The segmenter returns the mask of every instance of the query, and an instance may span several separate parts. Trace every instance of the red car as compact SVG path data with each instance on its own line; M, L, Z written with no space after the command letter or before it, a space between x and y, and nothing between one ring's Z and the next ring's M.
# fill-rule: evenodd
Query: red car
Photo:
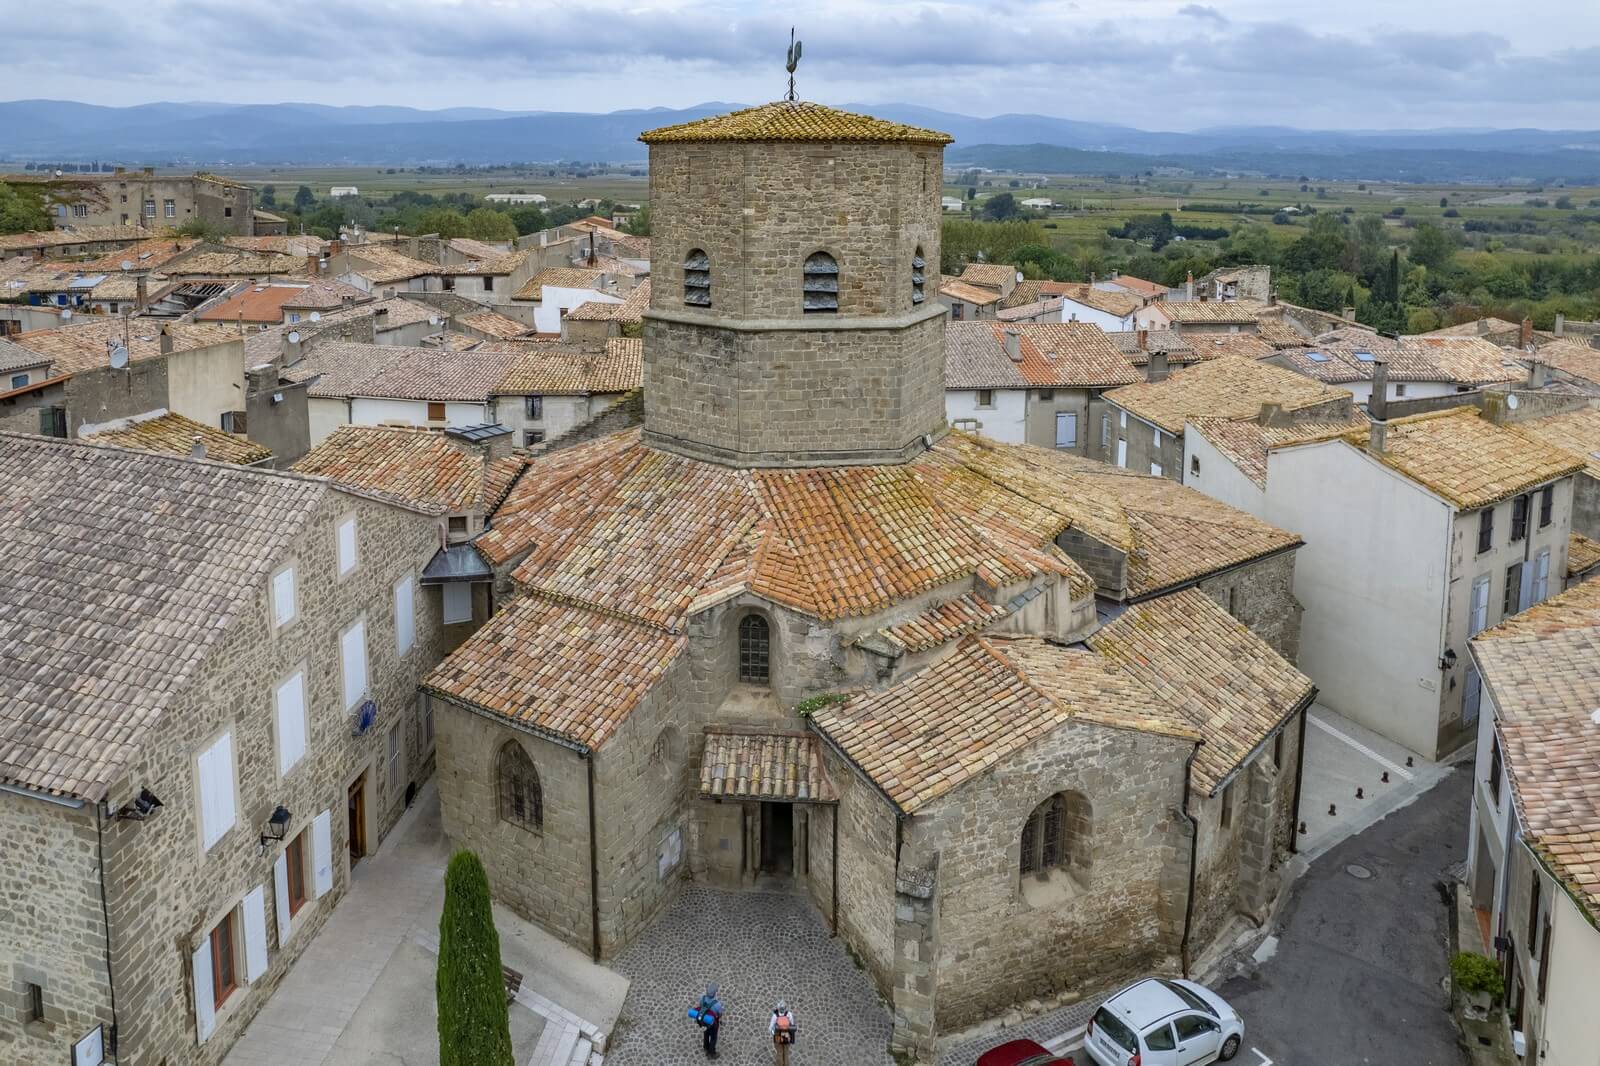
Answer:
M1041 1045L1031 1040L1021 1039L1007 1042L984 1053L977 1061L976 1066L1076 1066L1072 1057L1058 1057Z

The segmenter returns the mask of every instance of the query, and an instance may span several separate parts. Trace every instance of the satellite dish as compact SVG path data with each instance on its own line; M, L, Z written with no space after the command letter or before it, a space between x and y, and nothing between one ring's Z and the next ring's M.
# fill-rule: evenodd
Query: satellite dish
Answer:
M131 269L134 264L128 260L123 260L120 264L120 269L125 272Z
M1023 272L1019 271L1016 274L1016 281L1020 283L1024 280L1024 276Z
M298 343L302 337L298 330L291 330L287 335L287 339L292 343Z
M1514 393L1508 395L1506 401L1508 408L1515 410L1519 405L1519 399Z
M109 353L110 366L114 369L123 369L127 367L129 360L128 349L121 344L113 344Z
M312 311L309 316L309 320L313 323L320 322L321 317L320 312Z
M436 315L429 316L429 322L430 326L437 326L442 323L442 319Z
M60 316L61 321L67 321L71 319L72 313L70 309L62 309Z

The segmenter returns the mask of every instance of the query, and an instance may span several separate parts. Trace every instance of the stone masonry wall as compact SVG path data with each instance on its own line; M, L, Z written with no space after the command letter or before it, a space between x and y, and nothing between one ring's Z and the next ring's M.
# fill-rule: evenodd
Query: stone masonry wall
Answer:
M1245 564L1201 581L1197 588L1226 610L1291 663L1298 661L1300 625L1304 608L1293 595L1293 585L1295 553L1290 551Z
M414 646L402 657L396 652L392 584L404 572L416 577L438 546L437 520L330 489L296 542L294 556L299 614L287 627L273 629L265 580L219 644L148 736L139 757L108 799L113 810L148 786L166 805L146 822L119 822L106 833L106 869L113 933L113 960L124 1063L217 1063L330 913L349 883L346 785L365 773L369 851L375 848L403 810L406 787L431 773L433 755L416 699L416 681L440 659L438 596L417 591ZM222 915L260 884L266 886L268 969L254 984L239 988L217 1011L215 1031L197 1048L189 955ZM302 907L288 931L276 929L272 864L285 845L258 845L269 814L280 803L290 811L289 840L307 829L317 811L331 811L332 891ZM237 788L237 823L207 852L201 852L195 757L224 727L232 730ZM366 620L369 695L379 707L376 727L363 737L353 737L342 694L339 636L358 617ZM309 730L306 754L285 776L278 773L273 689L296 669L304 669ZM358 566L341 579L336 572L336 523L352 513L358 518ZM387 741L394 728L401 743L395 773L388 772ZM307 879L312 860L307 836Z
M886 997L890 996L895 968L894 934L896 814L886 799L867 781L823 743L823 766L840 797L835 812L838 822L838 929L853 954ZM810 890L820 912L832 915L832 819L825 816L812 820Z

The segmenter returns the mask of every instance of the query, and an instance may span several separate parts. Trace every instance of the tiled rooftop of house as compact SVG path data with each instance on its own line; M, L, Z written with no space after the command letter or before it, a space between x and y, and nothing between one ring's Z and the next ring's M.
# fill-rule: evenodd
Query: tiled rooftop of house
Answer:
M494 254L486 258L476 259L472 261L441 266L438 271L441 275L450 276L468 275L473 276L491 275L502 276L512 274L534 253L532 248L513 251L500 251L489 248Z
M1476 336L1520 330L1520 323L1505 320L1492 317L1487 317L1433 330L1419 335L1425 337L1459 337Z
M197 321L264 323L277 323L283 321L283 307L303 294L305 286L278 284L251 284L231 296L204 309L195 316Z
M126 342L132 362L161 356L161 335L164 328L170 337L175 352L240 341L240 335L235 325L170 322L134 317L125 323L120 317L97 316L90 319L79 319L59 327L16 334L11 338L17 344L51 358L53 377L109 366L107 341Z
M389 245L372 243L347 247L345 251L350 261L350 272L359 275L372 284L383 284L438 274L440 268L435 264L412 258Z
M286 310L309 310L328 311L340 309L347 298L359 304L371 302L373 298L372 294L336 279L320 278L303 286L289 299L283 302L282 307Z
M1115 285L1142 297L1154 299L1165 298L1169 292L1169 286L1149 281L1131 275L1119 274L1103 280L1105 284Z
M152 231L140 227L126 226L84 226L0 235L0 250L23 249L41 247L46 248L120 241L136 242L150 237Z
M1569 579L1579 576L1600 565L1600 542L1574 531L1569 537L1567 575Z
M1009 295L1002 299L999 307L1003 310L1046 302L1065 293L1075 287L1075 283L1038 279L1031 279L1017 282Z
M0 432L0 496L28 500L28 506L0 508L0 680L0 781L45 792L99 801L137 758L145 737L240 612L260 611L269 567L291 548L326 487L310 479L116 448Z
M1169 433L1181 434L1186 421L1195 417L1249 418L1258 415L1263 403L1275 403L1288 412L1353 398L1350 391L1315 381L1297 373L1240 356L1225 356L1176 370L1165 381L1136 383L1108 392L1105 399ZM1191 338L1197 350L1204 346L1205 337Z
M1085 323L1011 323L973 321L948 323L945 333L946 389L976 389L1046 387L1082 387L1105 388L1137 381L1140 377L1128 360L1098 327ZM1018 333L1020 360L1010 359L1004 341L1009 330Z
M1584 408L1576 411L1520 421L1505 423L1504 428L1532 440L1561 450L1582 461L1590 477L1600 478L1600 409Z
M484 350L480 347L467 352L457 352L434 348L409 348L405 356L351 387L350 396L442 402L486 403L514 364L516 357L509 354Z
M1460 407L1389 421L1383 451L1372 457L1464 510L1486 506L1585 468L1584 462L1569 453L1495 425L1480 417L1474 408ZM1355 447L1365 447L1370 431L1364 428L1345 435L1345 440Z
M1255 360L1264 359L1274 354L1278 349L1266 339L1254 333L1235 333L1217 331L1213 332L1191 332L1185 335L1192 345L1193 358L1197 361L1233 357Z
M1335 438L1367 426L1366 416L1353 412L1347 419L1297 419L1286 425L1262 425L1258 419L1193 418L1189 423L1260 488L1266 489L1268 469L1268 453L1275 448Z
M1591 382L1600 383L1600 349L1577 341L1564 339L1545 344L1537 349L1537 358L1563 373Z
M1476 636L1472 652L1496 709L1507 777L1530 844L1593 921L1600 920L1600 766L1600 593L1600 580L1591 579L1539 604Z
M1019 271L1015 265L973 262L966 265L959 277L960 282L970 285L999 290L1009 283L1016 282Z
M1184 335L1172 330L1145 330L1142 349L1139 330L1126 331L1108 331L1107 336L1130 360L1136 367L1148 365L1148 352L1153 351L1168 354L1170 364L1198 361L1205 353L1197 353L1192 341L1200 339L1201 335Z
M1214 794L1247 756L1313 694L1311 681L1198 590L1191 589L1132 606L1082 644L1064 647L1036 637L966 637L947 657L897 685L818 710L811 719L818 730L877 784L902 812L911 814L983 773L1001 760L1070 721L1157 734L1185 742L1202 741L1194 762L1193 787L1203 794Z
M485 309L458 316L453 319L454 324L467 327L493 338L507 339L517 337L532 331L533 327L499 313L486 307Z
M516 348L488 345L483 351L512 351L517 357L511 368L495 389L496 394L527 395L582 395L624 392L640 387L642 375L642 338L608 338L603 347L583 347L565 344L520 345Z
M515 299L539 301L543 299L543 286L548 285L558 288L585 289L600 290L605 274L601 270L582 267L551 267L539 271L524 284L515 295Z
M0 337L0 371L9 371L46 365L52 360L50 356L15 343Z
M176 257L164 265L163 271L173 278L248 278L258 280L274 278L309 278L314 271L305 257L241 250L216 250L200 247L180 257Z
M1256 323L1259 313L1266 305L1256 301L1160 301L1151 305L1165 313L1175 325L1240 325Z
M643 312L649 308L651 288L650 282L647 278L642 281L619 303L588 301L571 310L565 318L569 321L614 321L620 323L642 323Z
M1001 300L998 291L977 286L958 279L944 279L939 288L940 295L979 306L986 306Z
M730 113L659 128L642 133L638 139L647 144L691 142L853 142L882 143L893 142L943 145L951 143L952 138L946 134L843 111L806 101L778 101Z
M706 731L699 786L702 795L723 798L741 798L784 801L832 802L837 795L824 773L815 735L795 732L748 732L709 727Z
M240 465L263 463L273 458L269 449L245 437L233 434L172 412L164 412L154 417L142 416L103 424L95 433L83 435L83 439L97 443L184 457L192 456L197 443L203 447L203 458Z
M159 269L168 261L190 250L199 242L196 238L180 237L161 237L144 240L130 246L106 253L96 260L78 265L78 269L86 271L121 271L121 263L128 262L132 271L149 271Z
M1063 295L1068 300L1120 318L1126 318L1143 306L1145 302L1139 297L1129 293L1104 291L1085 284L1071 286Z
M1384 362L1390 382L1436 382L1472 386L1517 380L1525 376L1526 368L1497 346L1479 337L1415 337L1388 338L1380 348L1357 344L1311 344L1281 350L1276 358L1303 375L1325 382L1341 384L1371 380L1377 363Z
M327 477L336 482L405 501L418 508L437 513L488 513L498 505L528 462L522 455L491 459L487 448L452 439L442 430L405 427L341 425L292 466L296 472Z

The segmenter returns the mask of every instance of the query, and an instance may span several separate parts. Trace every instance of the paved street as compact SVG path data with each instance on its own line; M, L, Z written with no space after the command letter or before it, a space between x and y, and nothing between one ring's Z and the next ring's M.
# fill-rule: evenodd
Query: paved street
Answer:
M1441 983L1446 975L1449 913L1434 884L1446 879L1449 866L1464 860L1466 807L1471 781L1471 768L1459 766L1415 802L1323 854L1300 881L1281 919L1276 955L1221 985L1220 992L1244 1015L1249 1033L1239 1061L1260 1066L1263 1057L1277 1064L1316 1063L1451 1066L1464 1062Z

